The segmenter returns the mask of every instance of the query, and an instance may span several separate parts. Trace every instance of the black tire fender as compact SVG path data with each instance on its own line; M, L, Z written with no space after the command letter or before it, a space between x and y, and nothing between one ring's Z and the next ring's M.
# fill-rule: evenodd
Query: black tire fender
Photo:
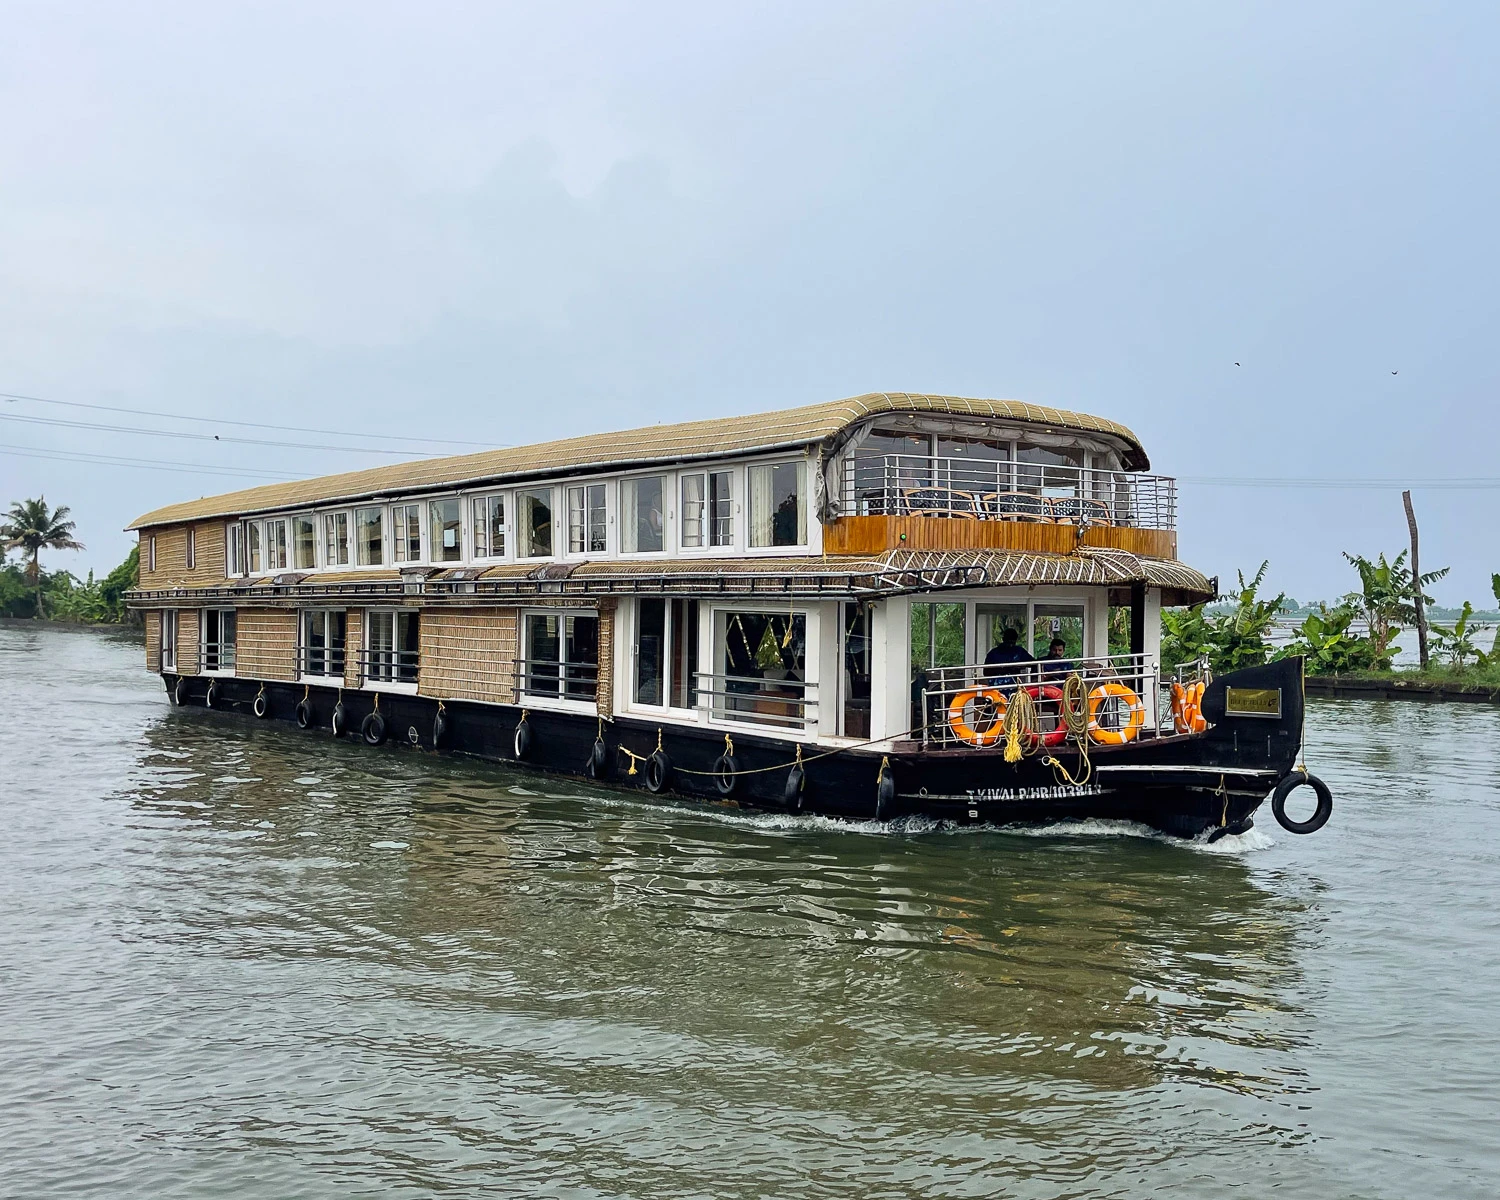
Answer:
M269 705L268 700L264 692L258 692L252 703L252 711L255 717L259 719L263 719L267 717L269 712Z
M1288 832L1296 834L1308 834L1316 832L1323 827L1331 816L1333 805L1331 791L1323 781L1305 771L1292 771L1278 783L1272 798L1272 810L1276 820ZM1311 786L1317 797L1317 807L1312 816L1305 821L1299 822L1288 818L1285 809L1285 802L1293 790L1304 785Z
M217 680L213 680L209 684L205 694L205 706L211 709L215 707L218 691L218 684Z
M658 749L647 758L644 771L646 788L653 793L660 793L666 789L671 779L672 767L670 760L664 751Z
M343 736L347 731L347 720L346 709L341 698L334 707L331 718L331 726L333 734L337 737Z
M298 702L295 712L296 722L299 728L306 730L314 724L314 715L309 701L305 699Z
M528 758L531 750L532 742L532 733L528 721L523 717L516 727L513 744L514 756L517 760L524 760Z
M802 811L806 779L805 768L799 763L793 765L788 775L784 789L784 805L790 812L798 812Z
M367 715L361 725L361 735L366 745L377 746L385 741L387 734L387 725L384 717L377 711Z
M877 795L875 815L877 820L883 820L887 818L896 800L896 788L894 776L888 765L883 764L877 778Z
M737 787L739 766L737 759L732 754L724 753L715 760L711 770L716 790L721 797L727 798L733 795Z
M434 718L432 730L432 743L434 748L439 748L442 744L448 729L448 719L444 711L438 711Z
M591 748L589 757L585 764L585 772L588 777L597 781L608 778L610 771L610 759L607 747L602 738L596 738Z
M180 707L185 704L187 697L187 687L186 680L179 677L175 685L171 694L175 704Z

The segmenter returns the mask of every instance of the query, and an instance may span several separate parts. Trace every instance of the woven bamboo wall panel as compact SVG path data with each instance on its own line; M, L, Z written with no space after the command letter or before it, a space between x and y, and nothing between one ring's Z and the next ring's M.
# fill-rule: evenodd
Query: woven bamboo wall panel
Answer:
M363 683L359 657L364 647L362 628L363 611L359 609L348 609L346 616L345 687L358 688Z
M144 615L146 666L148 671L159 674L161 668L161 613L157 611L148 611Z
M598 715L607 719L613 716L613 688L614 634L616 625L617 609L614 598L600 598L599 603L599 636L598 659L599 663L596 692L596 703Z
M140 541L140 588L145 589L162 588L219 582L226 578L225 524L221 522L203 522L194 525L194 567L190 571L187 566L188 525L158 528L152 533L142 535ZM154 535L156 542L156 571L150 571L150 540Z
M297 611L289 609L254 609L238 609L237 622L236 675L247 678L290 681L296 679Z
M200 610L194 609L179 609L178 624L177 664L178 674L185 675L196 675L199 669L200 655Z
M518 610L514 608L426 609L421 616L419 694L448 699L461 699L508 703L515 700L514 668L517 651Z

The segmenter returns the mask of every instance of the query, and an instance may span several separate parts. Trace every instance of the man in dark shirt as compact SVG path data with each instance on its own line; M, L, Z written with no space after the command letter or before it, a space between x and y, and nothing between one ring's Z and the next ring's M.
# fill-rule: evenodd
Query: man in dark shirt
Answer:
M1065 677L1077 668L1071 660L1064 659L1066 645L1062 637L1054 637L1050 643L1047 655L1041 661L1042 676L1049 678Z
M1014 684L1016 675L998 669L1004 665L1010 664L1031 663L1035 661L1027 651L1018 645L1018 631L1012 627L1007 627L1003 630L1001 643L991 648L985 658L986 669L985 674L990 681L1006 686Z

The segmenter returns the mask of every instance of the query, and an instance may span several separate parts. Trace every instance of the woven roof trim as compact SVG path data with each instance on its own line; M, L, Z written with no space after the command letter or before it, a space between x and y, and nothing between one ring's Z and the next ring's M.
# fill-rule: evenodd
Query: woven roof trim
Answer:
M140 516L126 528L131 529L359 500L414 491L498 483L559 473L614 469L800 447L830 440L855 422L881 414L943 413L1102 434L1121 443L1123 464L1130 470L1147 470L1150 461L1135 434L1125 426L1106 419L1018 401L901 393L873 393L838 401L778 411L588 435L544 443L413 462L257 487L162 507Z

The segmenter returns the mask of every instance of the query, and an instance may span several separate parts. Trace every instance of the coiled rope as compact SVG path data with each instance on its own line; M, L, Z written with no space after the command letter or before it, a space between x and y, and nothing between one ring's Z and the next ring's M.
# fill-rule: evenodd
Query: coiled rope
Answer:
M1019 687L1010 698L1003 717L1003 728L1005 740L1004 761L1013 764L1019 762L1029 747L1033 753L1041 742L1035 699L1025 687Z
M1056 756L1050 755L1042 761L1053 768L1055 777L1072 786L1083 786L1091 780L1093 768L1089 756L1089 739L1088 690L1081 674L1073 673L1064 681L1061 705L1061 719L1067 732L1065 740L1070 739L1077 745L1079 757L1078 776L1074 777Z

